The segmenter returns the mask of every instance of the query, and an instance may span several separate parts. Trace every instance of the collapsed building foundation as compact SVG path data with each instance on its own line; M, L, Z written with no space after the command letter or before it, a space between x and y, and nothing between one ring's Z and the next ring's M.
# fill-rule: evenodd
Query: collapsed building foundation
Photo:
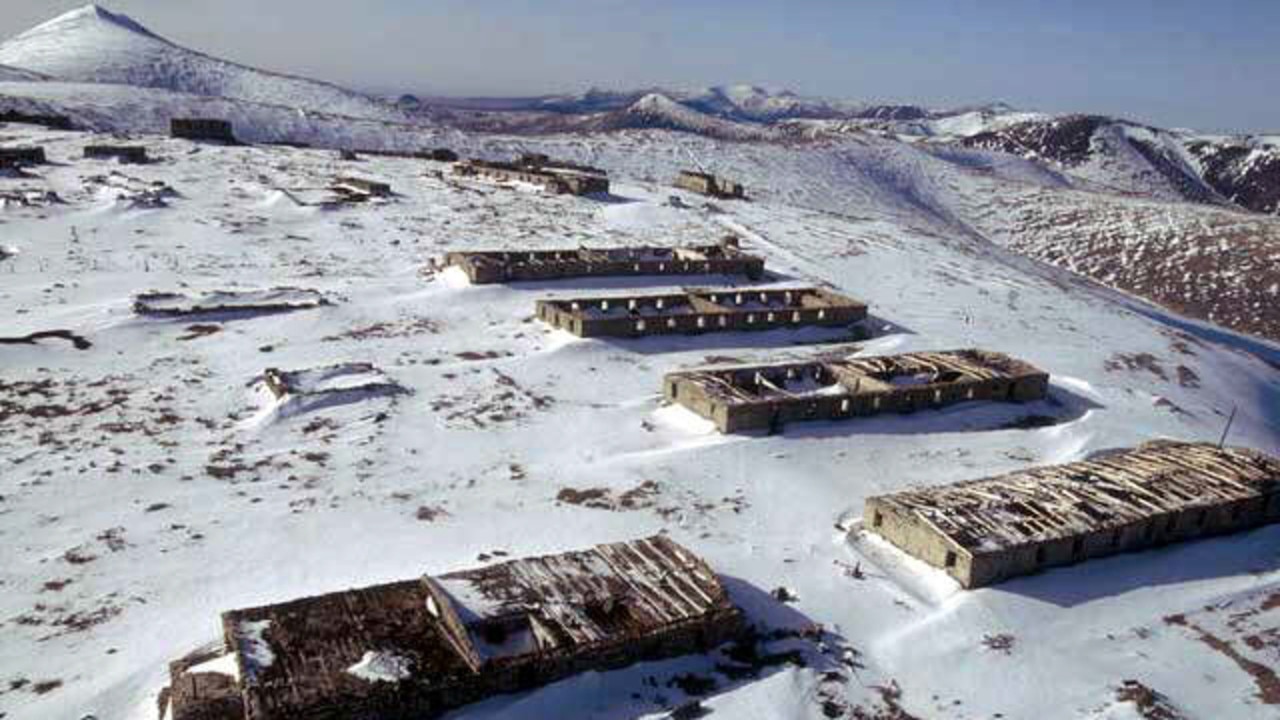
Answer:
M610 670L644 661L707 651L740 635L743 618L708 565L690 551L661 535L635 541L600 545L588 550L512 561L475 569L346 591L278 604L227 612L223 616L224 648L171 664L171 685L162 695L174 720L265 720L314 716L331 720L428 718L492 695L531 689L581 672Z
M527 154L514 162L497 162L474 159L465 160L454 164L454 174L466 177L478 177L507 182L516 181L535 185L555 194L587 195L592 194L607 194L610 190L610 185L606 172L600 169L551 159L544 155Z
M121 163L134 164L145 164L148 160L146 147L140 146L119 146L89 145L84 148L84 157L88 159L114 159Z
M708 196L725 199L745 199L745 191L743 185L737 182L703 172L685 170L680 172L674 183L675 187Z
M1028 402L1046 397L1050 375L1029 364L999 353L977 350L962 350L836 360L713 368L669 373L664 380L665 397L714 422L721 432L777 428L787 422L811 420L843 420L891 412L909 412L971 401Z
M866 319L867 307L864 303L824 289L811 287L786 289L707 289L689 290L682 293L538 300L536 307L536 317L551 325L582 337L625 337L810 327L845 327Z
M458 267L476 284L545 280L594 276L717 274L744 275L753 280L759 280L764 274L764 258L741 251L737 238L729 236L718 244L681 247L657 247L647 246L622 248L525 251L462 251L447 253L444 264Z
M204 118L172 118L170 124L170 133L172 137L192 140L220 142L232 144L237 143L232 124L227 120Z
M289 398L338 400L343 399L358 399L403 394L408 391L371 363L340 363L326 366L291 370L268 368L263 372L263 383L277 400L284 400Z
M218 314L261 313L272 313L315 308L330 304L329 300L319 291L303 288L279 287L263 290L220 290L190 294L167 292L153 292L138 294L134 299L134 312L142 316L161 317L183 317Z
M916 558L945 571L967 589L983 586L1052 567L1280 522L1280 460L1244 448L1220 448L1210 444L1155 441L1133 449L1082 462L1036 468L995 477L868 498L864 513L864 527Z

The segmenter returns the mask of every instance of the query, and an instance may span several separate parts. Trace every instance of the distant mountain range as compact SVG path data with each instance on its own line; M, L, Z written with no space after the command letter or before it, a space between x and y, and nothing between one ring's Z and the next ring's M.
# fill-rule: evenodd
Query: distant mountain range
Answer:
M941 111L914 105L874 104L814 98L747 85L720 86L690 91L650 88L633 91L589 90L583 93L522 98L380 98L319 81L252 68L182 47L153 33L137 21L91 4L53 19L0 44L0 109L64 111L91 128L158 131L173 112L219 114L234 120L247 139L298 141L322 144L412 144L416 134L461 131L537 135L671 130L737 142L816 142L871 135L911 144L933 153L998 152L1031 159L1076 184L1142 195L1227 205L1270 214L1280 213L1280 137L1211 135L1160 129L1105 116L1027 113L1000 103Z

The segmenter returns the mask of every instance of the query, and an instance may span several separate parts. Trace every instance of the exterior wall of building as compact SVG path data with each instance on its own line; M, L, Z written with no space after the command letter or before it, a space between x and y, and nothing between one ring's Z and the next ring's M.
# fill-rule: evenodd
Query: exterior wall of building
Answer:
M30 164L44 164L46 160L45 152L43 147L28 147L26 148L0 148L0 167L6 167Z
M137 146L85 146L84 151L84 158L107 159L117 159L122 162L141 164L147 162L147 152L145 147Z
M822 291L808 291L833 302L829 306L804 308L793 306L769 310L755 310L739 309L730 304L721 305L719 310L706 312L651 313L644 316L623 315L603 318L588 317L580 308L587 304L604 301L596 299L578 301L539 300L536 315L545 322L583 337L640 337L653 335L694 334L713 332L769 330L787 327L803 327L807 326L838 327L847 326L865 319L867 315L866 306L846 299L844 304L837 304L839 297ZM615 306L628 303L631 297L608 298Z
M76 128L68 116L29 114L11 110L0 113L0 123L15 123L36 125L59 130L72 130Z
M227 142L236 142L231 123L226 120L194 118L172 118L170 126L172 137L199 140L205 140Z
M867 500L864 510L864 527L916 558L947 573L968 588L972 562L976 559L968 553L949 542L946 538L910 516L904 515L887 506L877 498L873 497Z

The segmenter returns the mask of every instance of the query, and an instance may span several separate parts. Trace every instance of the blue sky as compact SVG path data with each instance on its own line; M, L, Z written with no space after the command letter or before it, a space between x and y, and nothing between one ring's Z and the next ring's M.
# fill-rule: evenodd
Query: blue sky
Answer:
M911 0L907 2L730 0L386 0L335 3L320 0L123 0L105 3L175 41L236 60L367 89L474 95L522 95L583 89L750 83L816 95L945 106L1001 100L1028 109L1109 113L1162 125L1221 130L1280 131L1280 0L1161 1ZM6 0L0 30L6 37L82 2Z

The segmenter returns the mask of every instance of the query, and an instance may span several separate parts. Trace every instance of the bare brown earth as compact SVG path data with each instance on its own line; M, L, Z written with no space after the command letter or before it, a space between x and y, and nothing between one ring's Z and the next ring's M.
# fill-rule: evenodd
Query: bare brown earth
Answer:
M1029 190L1022 193L994 194L987 208L979 212L978 226L985 234L1021 254L1062 267L1153 302L1188 317L1208 321L1235 331L1280 341L1280 218L1213 206L1154 201L1107 194L1056 190Z

